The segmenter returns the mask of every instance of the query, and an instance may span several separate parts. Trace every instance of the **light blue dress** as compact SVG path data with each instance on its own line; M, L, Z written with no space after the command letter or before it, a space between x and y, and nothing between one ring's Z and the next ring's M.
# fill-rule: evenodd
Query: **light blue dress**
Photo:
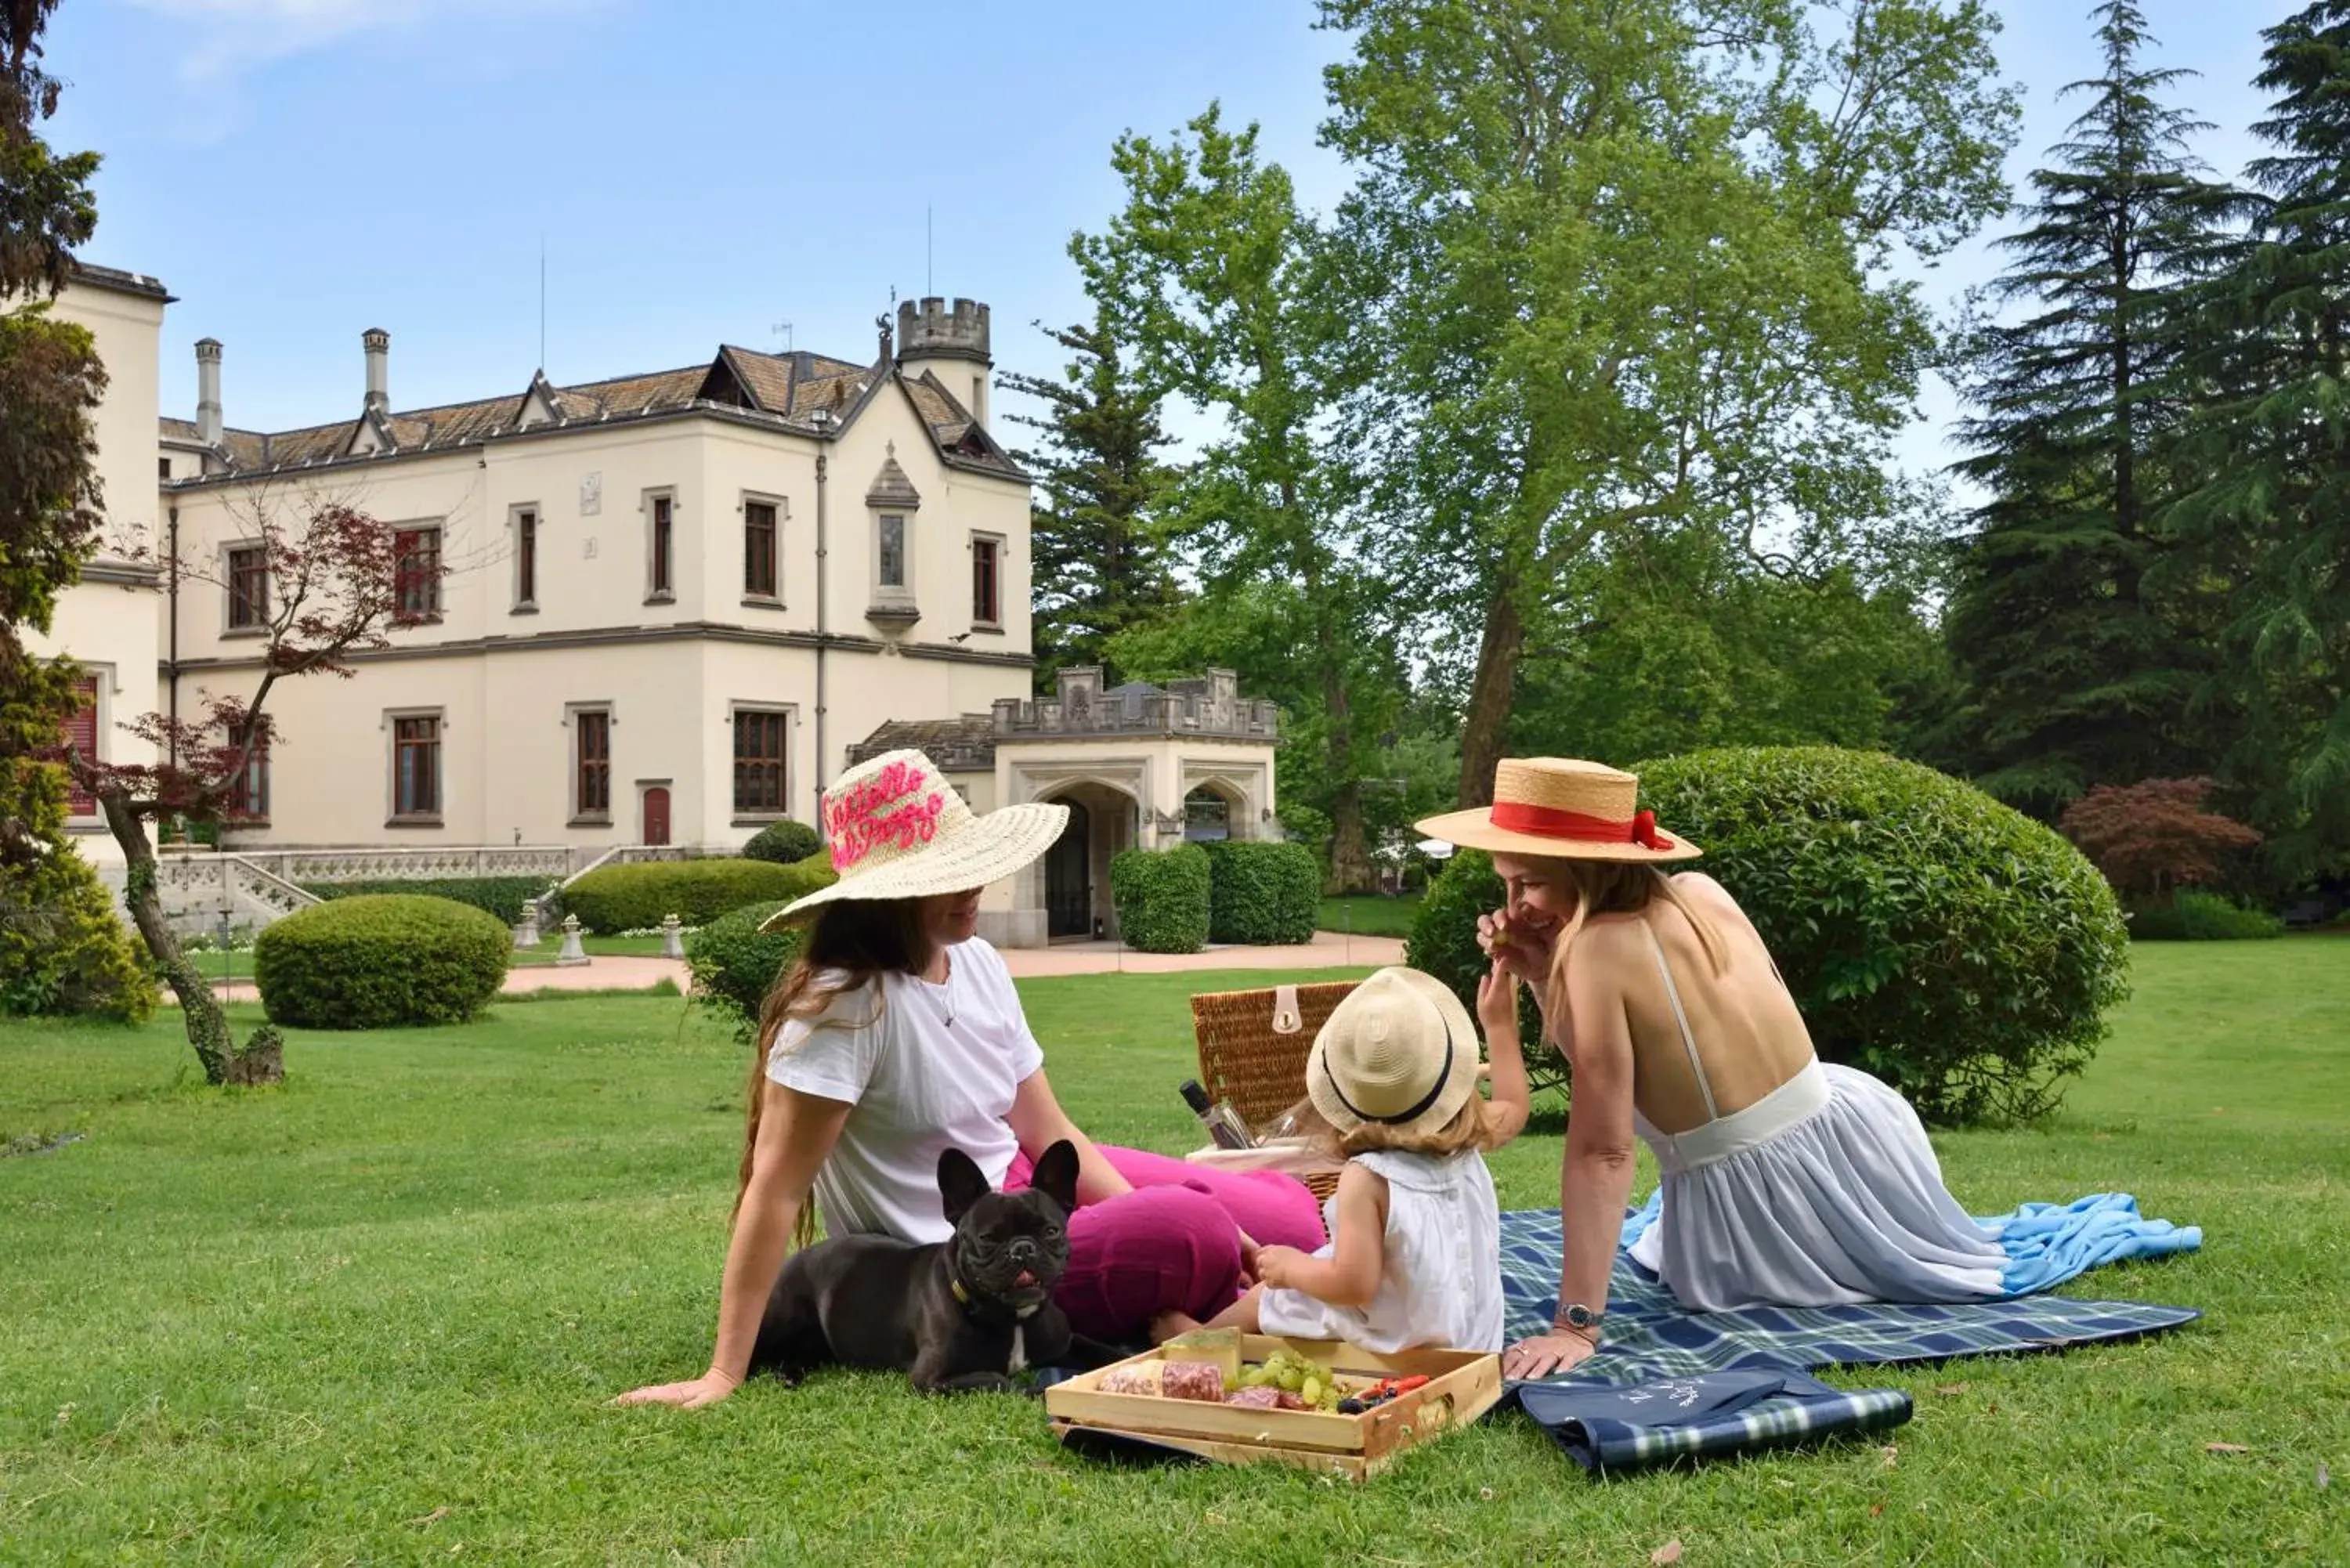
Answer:
M1655 1155L1662 1173L1662 1215L1628 1249L1632 1259L1656 1273L1690 1311L1722 1311L1762 1305L1812 1306L1873 1302L1908 1303L1975 1301L2002 1295L2006 1253L1993 1233L1969 1216L1945 1188L1935 1152L1914 1109L1886 1084L1857 1069L1814 1061L1762 1099L1727 1116L1720 1115L1662 946L1644 921L1690 1063L1711 1119L1681 1134L1662 1134L1636 1114L1635 1128Z

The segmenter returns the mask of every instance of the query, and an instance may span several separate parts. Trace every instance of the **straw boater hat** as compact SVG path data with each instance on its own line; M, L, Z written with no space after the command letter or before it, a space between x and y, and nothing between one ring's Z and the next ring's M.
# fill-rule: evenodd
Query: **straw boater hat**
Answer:
M1392 966L1374 972L1340 1001L1317 1035L1306 1068L1308 1096L1315 1108L1342 1136L1369 1123L1387 1126L1404 1135L1434 1133L1451 1122L1475 1090L1479 1068L1478 1031L1466 1008L1443 982L1415 970Z
M822 797L822 817L837 882L799 899L762 924L768 931L804 917L826 904L844 899L887 900L963 892L999 881L1034 862L1055 842L1068 823L1068 806L1058 804L1025 804L976 815L925 754L910 749L884 753L846 772Z
M1637 776L1589 761L1548 758L1503 760L1496 770L1492 806L1450 814L1416 824L1422 834L1461 846L1520 857L1662 863L1696 858L1702 853L1694 844L1659 832L1653 812L1637 809L1638 784Z

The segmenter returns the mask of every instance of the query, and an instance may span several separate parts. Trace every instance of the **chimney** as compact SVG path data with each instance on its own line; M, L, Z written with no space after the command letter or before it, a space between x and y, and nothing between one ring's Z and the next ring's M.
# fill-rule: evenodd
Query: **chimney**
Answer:
M196 421L199 441L209 447L218 447L224 440L224 425L221 387L221 364L223 346L217 339L207 337L195 343L199 393Z
M391 410L388 395L388 363L389 334L380 328L371 328L362 333L366 364L366 408L387 414Z

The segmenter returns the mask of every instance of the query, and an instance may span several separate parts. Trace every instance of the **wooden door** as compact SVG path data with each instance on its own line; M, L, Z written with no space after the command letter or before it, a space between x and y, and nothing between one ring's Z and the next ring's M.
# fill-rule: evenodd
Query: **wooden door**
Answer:
M1087 937L1092 934L1091 836L1089 814L1083 805L1069 801L1069 817L1063 835L1047 853L1045 865L1048 939Z
M671 842L670 790L663 786L652 786L642 792L642 843L647 846L666 846Z

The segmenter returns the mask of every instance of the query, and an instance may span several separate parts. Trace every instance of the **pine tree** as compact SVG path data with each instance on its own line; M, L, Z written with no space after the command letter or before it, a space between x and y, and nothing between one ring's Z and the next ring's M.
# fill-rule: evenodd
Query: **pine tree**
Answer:
M2206 404L2193 429L2193 450L2211 475L2176 509L2197 576L2232 584L2220 690L2246 705L2249 722L2227 774L2254 798L2249 816L2269 833L2272 859L2298 878L2350 867L2350 402L2344 391L2350 363L2350 2L2322 0L2263 33L2267 47L2256 85L2273 95L2271 116L2252 129L2276 151L2249 165L2245 232L2210 286L2193 292L2209 340L2196 365Z
M1105 320L1048 332L1073 357L1060 379L1007 374L1001 384L1046 404L1046 417L1011 415L1012 421L1044 432L1041 443L1019 456L1040 481L1041 499L1032 507L1032 593L1037 691L1049 693L1060 668L1089 664L1104 666L1106 680L1117 679L1108 649L1113 638L1164 613L1178 597L1162 549L1151 535L1147 514L1171 477L1156 454L1170 441L1159 422L1159 398L1130 372Z
M2175 286L2210 263L2232 193L2199 177L2187 143L2205 125L2160 98L2187 71L2147 68L2138 62L2151 43L2136 5L2111 0L2094 10L2106 70L2063 90L2093 96L2046 167L2034 171L2025 225L1999 243L2015 259L1989 296L2024 314L1977 328L1964 344L1967 395L1977 412L1959 428L1973 455L1955 466L1991 493L1960 546L1946 628L1964 694L1950 729L1951 753L1995 794L2050 815L2091 785L2196 771L2189 701L2208 664L2179 595L2162 593L2163 507L2178 490L2168 444L2185 412L2180 367L2191 339Z

